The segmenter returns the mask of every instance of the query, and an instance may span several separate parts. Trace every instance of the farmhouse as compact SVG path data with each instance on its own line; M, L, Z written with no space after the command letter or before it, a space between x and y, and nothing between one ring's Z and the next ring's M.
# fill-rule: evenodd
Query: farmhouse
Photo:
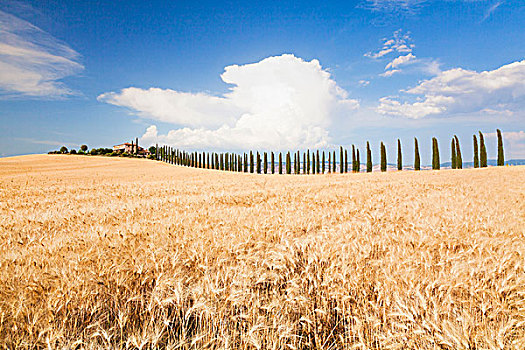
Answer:
M121 144L115 145L113 147L113 151L116 152L122 153L126 153L142 155L146 156L150 154L149 150L145 149L144 148L132 143L125 143Z

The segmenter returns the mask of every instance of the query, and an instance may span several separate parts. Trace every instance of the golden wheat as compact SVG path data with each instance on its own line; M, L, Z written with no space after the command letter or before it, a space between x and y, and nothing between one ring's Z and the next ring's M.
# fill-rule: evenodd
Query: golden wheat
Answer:
M144 160L72 156L44 155L0 159L0 347L5 348L130 348L307 349L525 349L525 167L504 167L469 170L302 176L243 174L185 168Z

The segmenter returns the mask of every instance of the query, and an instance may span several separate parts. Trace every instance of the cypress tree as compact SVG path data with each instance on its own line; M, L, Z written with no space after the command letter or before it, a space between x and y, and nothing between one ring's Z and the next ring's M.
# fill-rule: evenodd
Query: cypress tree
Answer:
M397 161L397 169L398 171L402 171L403 166L402 163L402 152L400 139L398 139L398 144Z
M248 156L245 152L244 154L243 164L244 166L244 172L247 173L248 171Z
M259 152L257 150L256 155L256 170L257 174L260 174L261 172L261 160Z
M286 172L287 174L291 174L291 158L290 153L288 150L286 157Z
M360 173L360 157L359 150L357 147L356 154L356 172Z
M224 169L220 169L223 170L224 170L228 171L229 169L229 164L228 153L225 153L224 156Z
M316 169L316 173L319 174L320 172L320 155L319 150L317 150L316 155L316 164L317 168Z
M504 156L503 141L502 134L500 130L501 129L497 129L498 147L497 166L504 166Z
M220 170L223 171L224 171L224 153L221 153L220 156Z
M356 156L355 147L352 143L352 172L356 172Z
M252 151L250 151L250 173L254 173L254 156Z
M474 159L473 161L474 165L474 168L479 168L479 155L477 138L475 134L474 133L473 137Z
M455 141L453 137L451 144L451 167L452 169L456 169L456 152Z
M386 172L387 168L386 148L383 143L382 141L380 146L381 162L381 170L382 172Z
M432 166L433 170L439 170L440 168L440 163L439 150L437 138L433 137L432 140L432 148L433 152L432 161Z
M414 170L419 171L420 169L420 157L417 138L414 137L414 150L415 154L414 159Z
M280 151L279 156L279 165L278 163L279 170L279 174L283 174L282 163L282 154Z
M322 155L322 174L326 173L325 172L325 153L323 150Z
M315 152L312 152L311 170L311 173L314 174L316 173L316 168L315 164L316 164L315 156Z
M372 172L372 156L370 146L368 140L367 142L367 161L366 166L367 170L366 171L368 172Z
M455 134L454 138L455 138L456 157L456 168L458 169L462 169L462 157L459 140L457 136Z
M344 160L343 149L341 145L340 148L340 172L342 175L344 168L343 168L344 166Z
M331 173L331 152L328 152L328 173Z
M487 155L486 146L485 146L483 134L479 130L480 144L480 167L487 167Z
M344 162L345 160L344 172L347 173L348 171L348 153L346 149L344 151Z
M264 162L263 166L264 174L267 174L268 163L267 156L267 152L264 152Z
M309 174L310 172L310 157L309 148L307 151L307 161L306 174Z
M336 158L335 151L333 151L332 154L332 172L335 173L336 171Z
M303 152L303 156L302 169L302 173L305 174L306 174L306 152Z
M274 174L275 172L275 164L274 153L272 150L271 155L271 173Z

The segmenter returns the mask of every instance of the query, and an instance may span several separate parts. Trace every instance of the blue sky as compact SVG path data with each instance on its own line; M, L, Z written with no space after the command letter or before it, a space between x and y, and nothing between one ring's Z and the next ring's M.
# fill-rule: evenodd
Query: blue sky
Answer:
M92 147L107 147L139 136L142 145L165 143L185 149L228 151L330 148L354 144L362 149L369 140L377 159L380 141L385 141L390 159L394 159L396 139L401 138L407 163L412 161L413 137L418 137L424 163L429 163L431 136L439 138L443 159L448 159L450 138L457 133L462 144L464 160L472 159L472 134L480 130L486 133L489 158L496 156L494 132L499 127L504 133L507 158L525 158L525 2L504 0L366 0L340 2L296 2L274 1L257 2L129 1L16 1L6 0L0 7L0 156L46 152L64 145L75 148L84 143Z

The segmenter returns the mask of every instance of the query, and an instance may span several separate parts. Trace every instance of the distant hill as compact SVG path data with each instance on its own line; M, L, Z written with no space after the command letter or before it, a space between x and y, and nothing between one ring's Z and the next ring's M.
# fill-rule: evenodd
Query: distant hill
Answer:
M518 165L525 165L525 159L513 159L511 160L505 161L505 165L515 166ZM495 159L491 159L487 160L487 165L490 166L496 166L497 164L497 160ZM473 168L473 162L463 162L463 168ZM451 166L451 162L447 162L445 163L441 163L441 167L444 168L450 168Z

